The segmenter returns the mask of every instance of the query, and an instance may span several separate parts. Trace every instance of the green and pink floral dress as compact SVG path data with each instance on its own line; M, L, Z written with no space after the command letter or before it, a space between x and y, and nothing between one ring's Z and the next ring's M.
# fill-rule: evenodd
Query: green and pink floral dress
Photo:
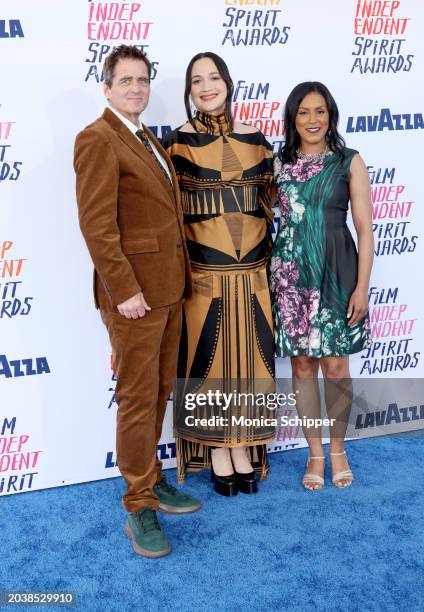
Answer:
M357 253L354 241L346 223L349 200L349 170L351 161L357 151L345 148L343 159L340 153L327 152L325 156L299 157L296 163L283 164L278 157L274 160L274 174L278 192L279 207L281 212L281 225L273 246L271 265L271 291L273 302L277 356L307 356L314 357L341 356L358 352L371 345L370 328L368 315L352 328L348 327L347 310L350 297L357 284Z

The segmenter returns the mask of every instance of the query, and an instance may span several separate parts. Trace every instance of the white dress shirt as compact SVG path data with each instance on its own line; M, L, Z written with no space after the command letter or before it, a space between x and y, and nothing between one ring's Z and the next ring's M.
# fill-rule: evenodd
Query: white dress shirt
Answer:
M143 125L137 126L110 105L108 107L124 124L134 135L140 143L140 140L136 133L139 130L143 130ZM172 178L171 173L167 164L165 160L153 143L150 138L148 138L153 151L156 156L158 160L165 170L172 184Z

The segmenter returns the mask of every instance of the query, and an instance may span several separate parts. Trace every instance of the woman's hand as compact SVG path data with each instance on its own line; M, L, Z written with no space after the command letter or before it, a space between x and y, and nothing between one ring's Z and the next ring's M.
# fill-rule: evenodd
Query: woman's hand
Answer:
M352 160L350 168L350 179L349 186L353 221L357 232L358 240L358 268L357 285L350 299L347 313L348 327L353 327L364 317L368 310L368 289L374 252L374 243L372 225L372 211L370 189L370 183L367 168L359 155L355 155Z
M355 325L365 316L368 311L368 294L367 290L356 288L352 294L349 303L347 312L348 324L349 327L353 327Z

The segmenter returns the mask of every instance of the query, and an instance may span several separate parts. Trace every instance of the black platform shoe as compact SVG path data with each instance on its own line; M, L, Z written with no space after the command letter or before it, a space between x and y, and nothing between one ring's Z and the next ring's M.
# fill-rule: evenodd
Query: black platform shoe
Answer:
M214 488L215 492L221 495L226 496L232 496L237 495L238 491L236 484L235 474L227 476L219 476L215 474L211 463L211 480L214 484Z
M237 489L241 492L246 494L257 493L258 489L255 475L254 471L247 473L241 473L235 472L235 481Z

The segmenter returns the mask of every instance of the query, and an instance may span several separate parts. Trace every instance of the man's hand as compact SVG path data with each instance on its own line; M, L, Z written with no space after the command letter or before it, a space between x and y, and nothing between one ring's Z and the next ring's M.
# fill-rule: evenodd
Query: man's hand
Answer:
M140 292L131 298L122 303L117 306L119 313L124 316L128 319L135 319L144 317L147 311L150 311L151 309L146 302L142 293Z

